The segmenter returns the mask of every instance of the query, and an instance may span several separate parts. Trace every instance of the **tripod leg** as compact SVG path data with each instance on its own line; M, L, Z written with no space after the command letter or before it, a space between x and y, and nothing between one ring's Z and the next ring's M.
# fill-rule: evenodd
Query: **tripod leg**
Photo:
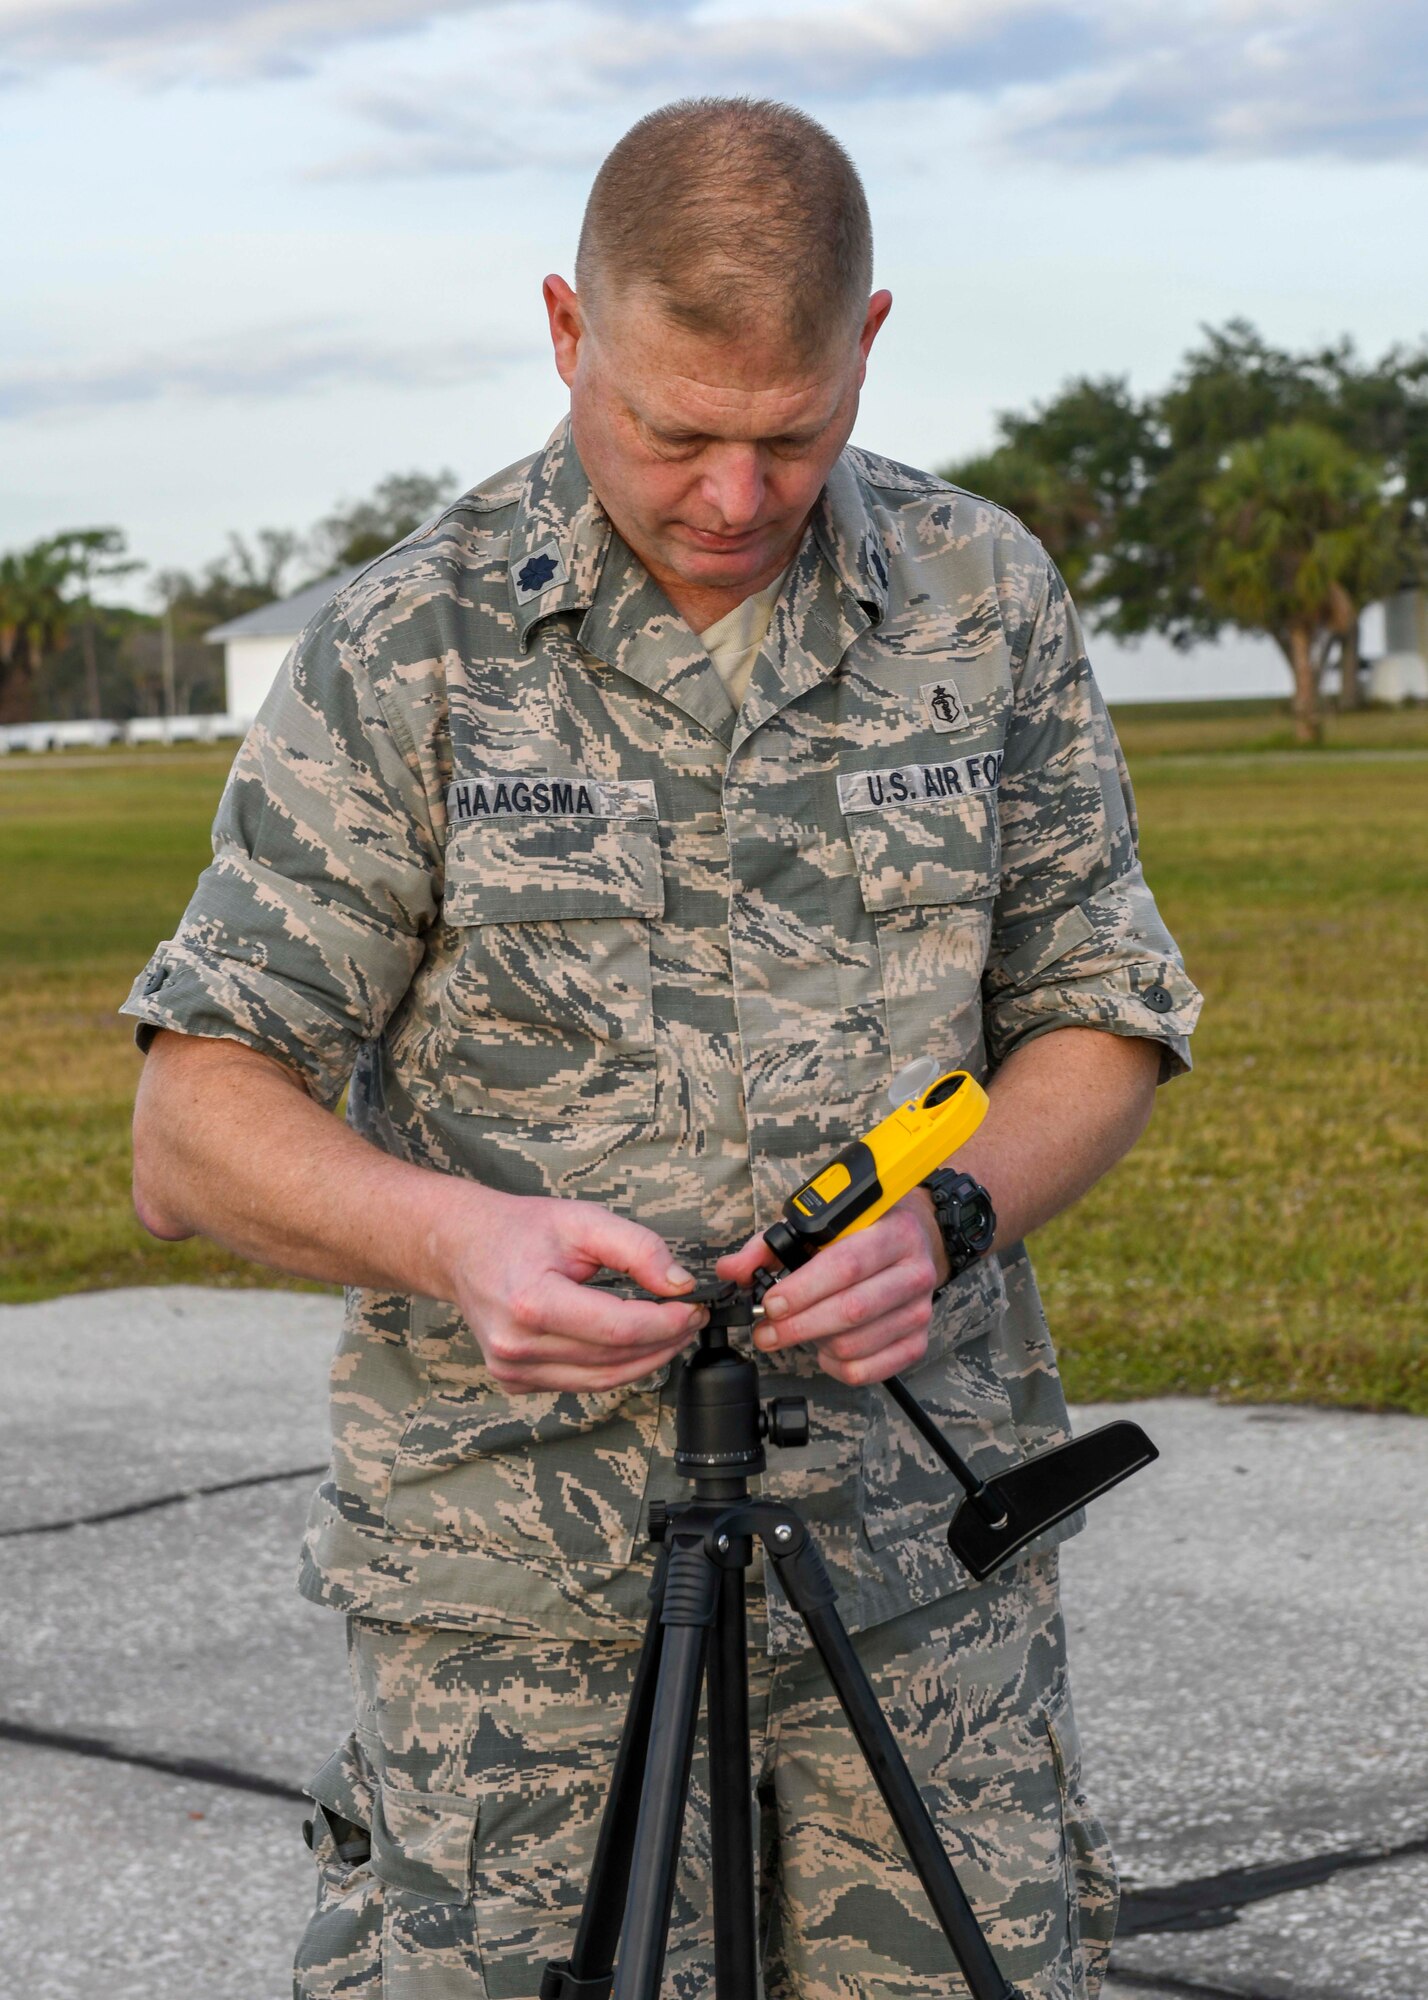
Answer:
M661 1621L663 1559L641 1648L576 1936L568 1959L550 1963L541 1982L544 2000L607 2000L623 1920L663 1642Z
M676 1540L670 1554L662 1616L664 1639L650 1728L645 1779L631 1865L631 1883L614 1986L615 2000L657 2000L666 1948L708 1640L719 1600L721 1575L696 1542Z
M973 2000L1020 2000L1014 1988L1002 1977L919 1792L834 1605L835 1594L816 1548L805 1535L800 1545L785 1554L772 1547L773 1566L794 1608L800 1613L856 1739L956 1959Z
M757 1989L757 1925L754 1902L753 1812L751 1790L745 1580L742 1567L723 1571L720 1601L708 1662L708 1738L716 2000L751 2000Z

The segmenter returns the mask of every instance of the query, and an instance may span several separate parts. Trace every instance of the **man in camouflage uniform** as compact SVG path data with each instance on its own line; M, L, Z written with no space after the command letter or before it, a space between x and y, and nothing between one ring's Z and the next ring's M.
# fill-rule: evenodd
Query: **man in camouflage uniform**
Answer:
M1140 875L1131 792L1064 587L1036 542L997 508L847 444L867 355L890 301L869 288L866 212L852 165L822 130L785 107L702 102L643 120L600 171L571 287L550 279L546 303L573 414L537 455L486 481L341 591L305 632L237 759L194 901L127 1001L149 1053L136 1119L136 1205L159 1235L205 1233L276 1265L348 1285L345 1330L332 1375L333 1468L312 1510L301 1588L349 1616L357 1727L313 1783L319 1904L299 1952L298 1995L530 1996L572 1933L646 1607L649 1504L680 1494L670 1455L679 1361L703 1315L680 1298L711 1267L747 1282L787 1192L881 1115L889 1078L918 1056L989 1078L992 1113L957 1160L991 1189L1002 1222L995 1251L954 1278L922 1192L774 1288L761 1359L809 1394L814 1442L765 1477L815 1528L862 1655L1005 1972L1037 2000L1094 2000L1114 1925L1114 1870L1081 1791L1056 1589L1056 1532L978 1589L946 1548L947 1480L875 1384L899 1369L980 1473L1063 1439L1067 1412L1022 1236L1084 1190L1142 1129L1156 1080L1184 1069L1197 1000ZM753 1574L753 1772L763 1820L764 1983L771 2000L947 1994L962 1986L799 1626ZM697 1768L664 1989L709 1991L711 1940L702 1772ZM802 248L791 290L768 277L791 240Z

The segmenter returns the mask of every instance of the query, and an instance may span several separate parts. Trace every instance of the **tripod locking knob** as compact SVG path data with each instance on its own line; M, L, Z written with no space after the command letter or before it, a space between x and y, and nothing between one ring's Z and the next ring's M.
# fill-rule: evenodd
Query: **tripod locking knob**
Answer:
M765 1405L761 1414L761 1431L776 1447L794 1448L807 1446L810 1436L810 1427L806 1400L801 1397L782 1397L773 1399Z

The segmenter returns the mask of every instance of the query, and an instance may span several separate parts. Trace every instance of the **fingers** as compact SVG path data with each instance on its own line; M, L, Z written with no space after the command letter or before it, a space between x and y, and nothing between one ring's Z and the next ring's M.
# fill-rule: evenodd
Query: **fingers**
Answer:
M767 1352L799 1342L820 1341L841 1358L868 1351L866 1341L874 1328L886 1328L895 1321L898 1334L913 1331L912 1315L920 1315L923 1326L930 1324L932 1283L929 1264L914 1258L891 1265L869 1279L799 1312L766 1322L755 1331L756 1343Z
M840 1361L828 1354L825 1348L820 1350L820 1366L825 1373L851 1386L862 1386L886 1380L891 1375L914 1369L926 1354L927 1336L925 1329L919 1334L909 1335L863 1360Z
M521 1362L500 1362L488 1354L488 1369L494 1379L510 1392L567 1391L594 1393L626 1386L658 1371L677 1357L687 1343L680 1341L663 1348L648 1351L639 1357L593 1362L555 1361L544 1355Z
M715 1266L716 1276L723 1280L732 1281L744 1287L749 1286L756 1270L763 1268L776 1268L778 1262L760 1234L756 1234L737 1252L730 1253L719 1259Z
M598 1291L548 1272L527 1289L512 1296L505 1314L482 1327L479 1338L492 1378L510 1390L560 1389L593 1391L612 1388L637 1380L662 1366L685 1348L708 1318L706 1308L681 1302L632 1301Z
M510 1318L522 1332L543 1342L564 1337L567 1344L593 1359L592 1349L610 1358L611 1350L650 1348L689 1341L708 1318L706 1307L681 1301L658 1302L626 1299L570 1280L555 1273L544 1273L532 1287L511 1297Z
M834 1378L857 1387L920 1363L926 1352L936 1271L927 1231L913 1209L897 1207L871 1227L822 1252L807 1265L777 1282L764 1299L765 1321L755 1332L756 1343L766 1351L802 1342L816 1344L821 1367Z
M830 1246L797 1271L780 1278L764 1299L766 1326L776 1327L781 1346L785 1335L792 1339L815 1338L848 1330L869 1312L880 1314L922 1288L930 1292L936 1279L927 1236L914 1212L899 1205L869 1228ZM865 1303L868 1311L845 1316L836 1302L847 1293L855 1293L854 1305ZM906 1267L903 1278L885 1279L880 1289L876 1280L899 1267ZM815 1319L813 1309L824 1308Z
M654 1231L594 1204L568 1203L570 1214L562 1218L571 1232L568 1247L595 1269L602 1266L628 1275L647 1291L662 1295L689 1290L696 1282L694 1275L676 1262L662 1238Z
M658 1364L649 1357L677 1351L692 1338L699 1322L671 1336L600 1342L565 1336L510 1320L500 1326L484 1330L480 1342L494 1373L537 1364L574 1364L580 1367L602 1367L622 1364L626 1360L652 1367Z

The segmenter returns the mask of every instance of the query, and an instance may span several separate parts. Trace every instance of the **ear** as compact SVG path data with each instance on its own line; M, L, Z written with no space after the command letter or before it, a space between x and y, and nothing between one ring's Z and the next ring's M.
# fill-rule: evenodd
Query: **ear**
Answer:
M542 289L547 312L556 368L566 387L572 386L577 367L579 346L584 336L584 321L577 295L568 283L558 275L553 274L545 278Z
M859 337L860 366L858 379L860 387L865 377L867 361L873 342L889 314L892 303L892 294L886 290L880 290L872 295Z

